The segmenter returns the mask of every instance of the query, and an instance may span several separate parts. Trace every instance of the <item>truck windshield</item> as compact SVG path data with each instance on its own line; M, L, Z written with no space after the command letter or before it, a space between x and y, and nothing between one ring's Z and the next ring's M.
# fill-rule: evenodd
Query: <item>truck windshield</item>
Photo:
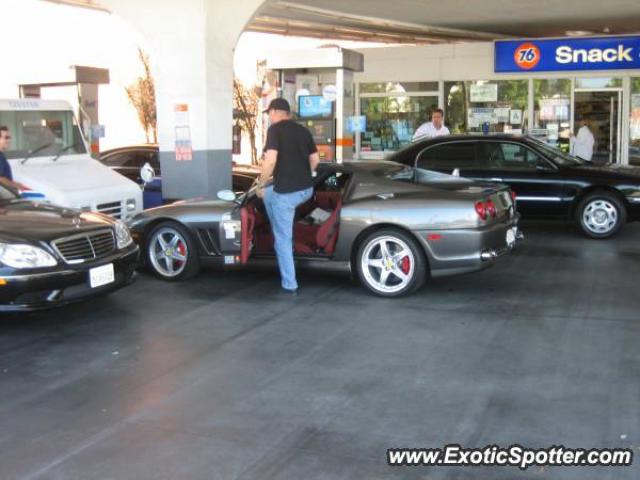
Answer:
M75 146L65 152L69 154L85 154L86 150L81 134L72 112L63 110L55 111L34 111L25 110L23 111L0 111L0 125L6 125L9 129L12 140L9 149L5 153L8 159L23 158L36 150L41 149L33 156L55 156L66 144Z

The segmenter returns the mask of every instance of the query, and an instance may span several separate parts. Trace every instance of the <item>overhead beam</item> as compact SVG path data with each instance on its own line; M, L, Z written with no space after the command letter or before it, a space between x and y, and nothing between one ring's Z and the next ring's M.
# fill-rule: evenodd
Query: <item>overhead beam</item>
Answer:
M67 5L84 8L101 11L108 13L112 13L108 9L100 5L93 0L40 0L63 5Z
M359 15L300 4L284 0L278 0L272 3L268 3L262 13L267 14L271 9L275 11L295 13L309 16L325 18L334 21L341 21L346 23L391 30L418 35L421 34L446 39L460 39L486 41L505 37L505 35L493 32L478 31L425 25L416 23L398 21L363 15ZM284 19L284 14L276 17Z
M447 41L456 41L469 40L465 38L449 38L445 40L437 36L395 31L387 29L356 26L349 26L320 22L314 22L295 20L286 20L278 18L259 16L247 27L248 31L295 36L320 37L331 39L339 39L398 44L426 44L443 43Z

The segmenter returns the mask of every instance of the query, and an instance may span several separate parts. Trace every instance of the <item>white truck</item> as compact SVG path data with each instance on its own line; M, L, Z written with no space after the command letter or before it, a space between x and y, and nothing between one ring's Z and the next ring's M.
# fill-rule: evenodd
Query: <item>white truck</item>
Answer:
M12 140L8 151L4 152L11 166L14 180L29 188L23 193L23 197L42 200L63 206L104 213L123 220L142 211L142 190L136 183L113 171L89 155L86 142L81 133L69 103L64 101L31 99L9 100L0 100L0 124L8 127Z

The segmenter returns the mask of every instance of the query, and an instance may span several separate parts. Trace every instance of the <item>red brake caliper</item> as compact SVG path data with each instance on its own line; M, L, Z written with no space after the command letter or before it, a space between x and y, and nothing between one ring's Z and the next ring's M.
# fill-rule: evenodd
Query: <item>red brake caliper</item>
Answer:
M402 269L403 273L408 274L410 270L411 265L410 260L408 256L405 256L401 261L401 271Z
M180 255L185 256L186 254L186 249L185 245L181 242L179 242L177 248L178 251Z

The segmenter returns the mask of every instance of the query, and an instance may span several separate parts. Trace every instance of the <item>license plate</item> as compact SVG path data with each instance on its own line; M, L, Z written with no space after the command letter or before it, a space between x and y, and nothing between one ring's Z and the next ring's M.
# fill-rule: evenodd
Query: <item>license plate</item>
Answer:
M114 282L115 278L114 269L113 264L108 264L103 266L93 268L89 270L90 288L96 288Z
M506 237L506 242L508 246L512 246L515 243L516 239L516 232L514 228L510 228L512 229L507 230Z

